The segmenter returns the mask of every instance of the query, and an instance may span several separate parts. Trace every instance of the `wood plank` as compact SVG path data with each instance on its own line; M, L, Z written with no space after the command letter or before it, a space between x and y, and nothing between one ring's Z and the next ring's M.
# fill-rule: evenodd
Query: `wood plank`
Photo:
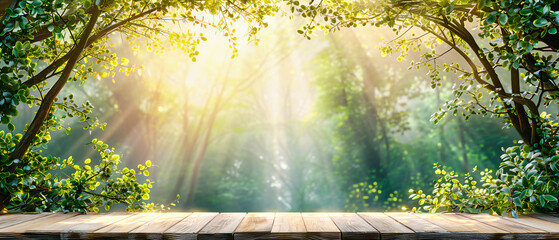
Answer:
M61 234L62 239L89 239L93 237L88 235L95 231L124 219L135 215L135 213L128 213L116 212L114 213L96 215L92 218L88 219L77 225L75 225L63 230Z
M0 232L0 238L16 239L25 238L88 239L92 238L133 239L380 239L475 239L559 239L559 218L551 215L535 214L520 215L518 219L484 214L442 213L435 214L381 213L251 213L193 213L148 213L130 214L120 213L79 215L75 214L45 213L32 215L24 214L14 214L0 215Z
M390 217L382 213L377 213L369 212L367 213L359 213L357 214L366 221L372 226L379 231L381 239L415 239L415 234L412 230Z
M54 213L43 217L39 217L32 220L20 223L4 228L0 229L0 238L24 238L25 233L30 229L36 228L41 226L54 224L60 221L73 217L77 215L77 213Z
M245 217L246 213L220 213L201 230L198 234L198 239L233 239L233 233L237 227Z
M546 221L542 219L532 217L529 215L519 215L519 218L506 217L507 220L511 221L525 225L535 228L540 229L544 231L549 232L551 236L558 237L559 235L559 224L557 223Z
M440 227L448 231L453 232L476 232L474 229L468 228L462 225L450 220L434 214L422 213L416 213L412 215L419 217Z
M404 225L411 229L415 234L416 239L431 239L435 238L440 239L454 239L455 235L452 233L419 217L414 214L408 213L402 213L390 212L385 214Z
M42 237L46 238L51 237L60 237L62 231L66 229L80 224L92 218L97 218L104 215L100 214L93 213L91 214L82 214L69 218L57 222L52 224L46 225L37 226L33 228L27 229L27 234L34 235L33 237L38 238Z
M304 239L306 236L306 229L304 221L302 217L301 213L276 213L271 232L271 239Z
M173 212L169 213L165 213L161 216L151 221L146 223L135 229L129 232L128 238L133 239L162 239L165 231L190 215L192 213L178 212Z
M93 232L88 235L95 238L105 238L103 239L112 238L127 238L129 232L149 222L154 220L163 215L163 213L138 213L134 215L104 227Z
M341 238L345 240L364 239L380 239L379 232L360 217L354 213L329 213L329 215L332 220L341 232Z
M535 218L541 219L546 221L555 223L559 224L559 217L558 217L554 214L545 214L535 213L531 213L526 215Z
M515 222L509 220L503 217L498 216L494 215L484 214L473 214L463 213L461 215L500 229L504 230L508 232L513 233L516 238L525 239L538 239L545 238L548 234L546 231Z
M465 218L469 220L469 222L465 222L463 219L455 218L450 217L446 218L440 215L435 214L419 213L414 214L414 215L426 220L451 232L453 232L453 238L462 239L490 239L499 238L507 232L484 224L471 219ZM492 231L492 233L487 233L475 227L476 225L487 226L486 229Z
M385 214L397 221L406 226L412 230L417 233L424 232L442 233L446 233L450 231L448 231L425 220L420 218L415 214L396 212L387 212Z
M207 213L199 212L197 213L193 213L170 228L163 233L163 239L184 239L193 240L197 239L197 233L213 219L219 214L217 213Z
M44 212L42 213L35 213L15 214L8 214L0 215L0 229L28 221L38 218L47 216L53 213Z
M492 234L496 234L496 235L508 233L507 231L494 227L478 221L469 218L464 216L461 215L463 214L455 213L440 213L436 215L446 218L447 219L448 219L468 228L469 229L473 232L485 233Z
M275 216L275 213L248 213L239 225L234 232L234 239L269 239L270 237L273 224Z
M303 220L305 224L307 231L307 239L341 239L341 233L335 224L330 218L327 213L302 213Z

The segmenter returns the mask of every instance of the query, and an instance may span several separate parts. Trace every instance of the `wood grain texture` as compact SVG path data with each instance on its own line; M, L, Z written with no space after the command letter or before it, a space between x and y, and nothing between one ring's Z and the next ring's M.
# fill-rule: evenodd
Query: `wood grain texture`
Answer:
M61 233L65 230L74 226L76 226L88 221L89 220L97 218L104 215L92 213L93 214L83 214L77 215L73 217L62 220L52 224L42 225L27 229L27 234L31 234L38 238L40 236L44 236L45 238L49 237L61 237Z
M532 214L520 215L518 219L484 214L449 213L427 214L392 213L228 213L141 213L135 214L125 213L91 214L86 215L54 213L32 214L14 214L0 215L0 239L172 239L321 239L487 239L559 239L559 219L552 215Z
M518 239L544 239L549 235L546 231L528 226L523 224L511 221L503 217L494 215L484 214L467 214L465 213L461 215L469 218L486 224L506 231L511 233Z
M494 227L478 221L469 218L457 213L439 213L437 215L450 220L454 222L455 225L461 225L465 227L466 229L470 229L470 232L486 233L495 234L503 234L508 233L507 231Z
M306 228L301 213L276 213L273 225L271 232L271 239L306 239Z
M394 213L384 213L387 215L414 231L416 239L455 239L455 234L448 231L441 227L440 227L413 214L407 213Z
M360 217L354 213L329 213L329 215L332 220L341 232L341 238L349 240L360 239L379 239L379 232Z
M198 239L233 239L233 233L237 227L245 217L246 213L222 213L218 215L203 228L198 234Z
M426 220L451 232L454 238L463 239L489 239L500 238L506 234L507 232L503 230L492 227L468 218L461 219L458 217L454 217L450 216L446 217L436 214L425 214L419 213L414 215ZM466 219L469 221L464 221Z
M133 213L126 213L116 212L114 213L95 215L91 218L77 225L72 226L63 230L61 234L62 239L88 239L90 238L88 234L119 221L124 219L136 215Z
M532 217L525 215L519 215L519 218L515 218L507 217L506 219L514 222L535 228L540 229L549 233L548 238L553 238L558 239L559 237L559 224L554 222L546 221L542 219Z
M32 220L36 218L44 217L53 213L30 213L28 214L8 214L0 215L0 229L4 228L21 223Z
M271 231L272 229L275 216L275 213L248 213L239 225L234 232L234 239L269 239L271 235Z
M200 212L196 213L193 213L165 231L163 234L163 239L184 239L193 240L197 239L197 233L204 227L213 219L219 214L217 213L205 213Z
M170 228L176 224L190 215L192 213L175 213L165 213L161 216L140 226L137 228L129 232L128 237L132 239L163 239L163 233Z
M377 230L380 234L381 239L415 239L415 234L412 230L390 217L382 213L378 213L357 213L361 217Z
M544 220L550 222L556 223L559 224L559 216L558 218L556 214L546 214L534 213L526 214L526 216L527 216Z
M57 222L73 217L77 215L76 213L66 213L68 214L60 213L52 213L54 214L49 214L43 217L34 218L33 220L23 222L0 229L0 238L12 238L17 239L24 238L24 236L27 236L26 233L29 229L37 228L46 225L56 224Z
M149 222L154 220L163 215L162 213L138 213L134 215L104 227L89 234L89 236L94 238L111 239L115 239L128 238L128 234L135 229Z
M302 213L303 220L307 231L306 239L341 239L341 233L335 224L331 219L327 213Z
M544 233L545 231L518 223L511 221L506 218L500 216L485 214L463 214L461 215L469 218L486 224L512 233Z

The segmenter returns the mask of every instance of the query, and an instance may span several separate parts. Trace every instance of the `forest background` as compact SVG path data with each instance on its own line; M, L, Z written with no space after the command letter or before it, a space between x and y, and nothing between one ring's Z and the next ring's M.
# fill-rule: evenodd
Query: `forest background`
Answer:
M554 6L541 1L517 3L502 0L500 4L483 1L471 5L443 2L434 6L390 3L383 7L356 4L355 9L343 2L305 6L289 0L295 16L271 17L274 7L256 1L258 8L243 8L229 1L223 7L207 2L173 2L150 9L123 2L84 1L83 6L70 2L51 3L35 0L8 7L3 19L1 120L0 131L2 203L9 210L94 211L120 201L131 205L112 205L113 210L153 209L152 205L133 205L137 201L161 203L178 210L223 211L380 211L404 211L427 203L426 210L450 210L457 204L461 211L491 211L499 212L556 210L557 128L547 112L556 113L556 88L549 88L556 78L556 44L545 34L556 35L559 15ZM181 20L200 26L195 34L178 26L165 23ZM379 11L379 18L362 18L353 10ZM459 48L470 50L484 66L479 68ZM379 27L341 28L378 20ZM394 22L392 7L408 11ZM416 41L425 43L430 52L417 53ZM204 22L209 15L222 17L210 25ZM316 27L322 31L336 30L325 35L311 33ZM513 125L527 144L523 144L509 126ZM69 14L57 17L57 5ZM193 18L191 10L209 12ZM441 10L457 18L450 23ZM474 171L460 182L458 174ZM131 11L128 19L116 9ZM177 7L185 13L166 12ZM27 134L21 135L35 115ZM537 89L519 93L520 87ZM494 86L483 80L489 78L498 84ZM472 67L473 74L458 65ZM489 100L480 88L488 88ZM44 80L60 76L55 83ZM424 39L428 32L437 38ZM45 23L29 22L34 17ZM479 18L479 30L472 21ZM526 104L531 114L523 112ZM542 100L546 108L538 109ZM401 53L385 56L381 53ZM521 77L525 84L517 85Z
M194 209L212 211L299 211L344 210L355 211L376 210L399 211L409 209L417 204L407 198L409 188L430 190L436 177L433 163L443 164L446 171L467 172L476 166L480 169L496 169L500 164L501 147L511 145L516 138L512 131L503 127L499 119L475 116L466 121L461 117L449 116L435 126L430 116L452 97L452 84L457 75L448 73L442 86L433 90L426 70L408 70L409 60L381 56L379 49L386 41L396 37L389 29L363 28L345 30L305 40L296 32L305 22L300 19L288 20L277 18L271 20L268 28L259 33L259 44L240 41L238 56L232 60L228 39L208 31L208 40L198 47L201 53L194 63L181 51L162 52L145 47L139 52L118 34L111 35L112 51L134 63L143 63L143 70L128 74L119 73L114 77L96 76L96 80L68 85L60 95L74 94L77 102L89 100L95 107L94 116L107 123L107 129L83 129L83 123L73 119L64 124L72 128L69 134L59 131L53 134L52 141L43 152L64 158L85 159L95 157L96 152L88 143L94 137L116 148L125 166L133 167L149 159L154 165L149 176L153 185L150 202L172 203L179 193L181 197L175 209ZM34 112L22 105L19 116L13 120L15 126L23 127ZM449 52L445 61L459 61Z

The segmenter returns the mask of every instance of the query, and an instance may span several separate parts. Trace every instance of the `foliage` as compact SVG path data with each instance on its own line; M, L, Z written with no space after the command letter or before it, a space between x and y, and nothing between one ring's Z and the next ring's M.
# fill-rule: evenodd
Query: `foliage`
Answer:
M394 190L391 192L383 194L383 189L387 189L387 187L382 186L378 180L377 182L373 174L369 181L360 182L351 186L351 190L346 200L345 209L352 212L372 210L377 210L381 209L387 211L407 210L407 206L414 203L405 200L405 192ZM421 173L417 173L416 176L411 176L408 182L408 186L417 187L422 185Z
M410 190L410 198L417 199L420 205L425 205L423 209L433 212L440 210L455 211L496 213L502 215L509 214L516 217L518 213L529 212L545 212L556 211L558 206L559 188L559 154L558 156L559 146L558 137L553 133L549 132L545 134L548 145L540 150L531 148L519 141L519 145L507 148L501 157L502 161L499 169L493 174L492 170L481 171L478 178L474 178L473 173L478 172L475 167L472 174L466 173L463 177L463 181L459 180L460 176L453 171L448 173L438 165L435 165L435 173L440 177L435 181L433 195L427 195L421 190ZM558 125L551 120L542 124L546 128L550 125ZM550 119L544 112L541 119ZM481 185L477 185L476 179L480 179Z
M448 113L457 114L459 109L465 109L463 113L466 117L472 114L492 114L499 117L503 117L514 127L525 142L532 145L538 143L540 139L538 132L539 106L554 103L557 89L554 81L557 77L556 61L551 54L557 51L557 38L548 37L556 32L555 28L559 23L554 20L559 13L555 12L555 1L513 1L505 0L496 2L480 1L409 1L399 0L397 1L324 1L302 5L297 2L291 2L292 9L311 19L309 23L301 33L307 35L317 30L333 31L345 27L355 27L359 25L387 26L400 36L384 47L383 51L388 54L399 54L398 59L404 59L410 51L423 52L419 62L411 61L412 67L423 66L429 68L433 87L440 85L440 72L444 71L458 73L461 81L456 84L454 90L456 98L447 102L443 110L433 116L434 122L438 121ZM466 68L460 66L459 62L447 63L441 57L451 51L455 52L466 64ZM510 76L499 71L499 69L509 72ZM472 30L470 26L477 26L479 30ZM498 14L499 24L494 19ZM507 87L505 80L511 81ZM446 50L441 45L449 46ZM487 104L481 99L488 99Z
M249 23L249 39L258 42L254 37L257 31L267 25L263 20L263 16L275 14L276 8L274 2L248 1L128 1L112 0L100 1L84 0L80 1L60 0L55 1L35 0L30 1L16 1L0 10L2 16L0 24L0 52L2 60L0 82L0 112L1 122L11 133L2 135L3 146L0 170L3 175L0 192L0 209L15 211L34 209L42 210L95 211L100 204L107 206L114 202L129 203L129 209L149 208L148 205L134 203L148 196L149 189L140 184L131 172L122 172L122 178L113 179L110 174L120 174L114 170L96 175L96 171L109 170L118 162L112 159L113 149L108 153L101 153L102 159L109 159L112 165L99 165L100 170L82 171L87 165L79 167L69 157L64 164L74 166L77 172L65 181L71 185L50 186L55 179L64 180L56 165L61 163L56 156L42 156L40 147L45 147L51 138L50 131L71 128L63 126L62 120L76 117L86 124L84 128L105 127L89 115L94 107L88 103L74 103L72 94L59 99L58 95L68 82L84 83L88 78L114 77L117 71L127 73L134 72L137 68L128 65L128 59L119 59L116 54L112 53L108 35L114 32L121 32L128 42L139 50L143 41L147 50L162 54L166 49L161 43L170 43L172 47L184 50L194 62L199 53L195 46L207 38L201 33L195 33L209 27L213 28L229 38L234 57L236 53L236 39L232 22L243 20ZM38 106L33 122L25 126L15 126L12 121L18 114L18 105ZM105 187L98 192L84 192L95 180ZM22 191L31 186L36 194L30 199ZM47 202L56 200L57 196L67 199L56 206ZM180 27L172 24L187 26L194 30L186 32L179 31ZM11 182L23 174L29 177L18 182ZM214 20L207 21L206 15L215 16ZM70 195L77 197L73 202L68 200ZM24 130L24 135L15 133Z
M92 148L97 150L100 158L92 164L92 159L85 159L82 164L77 164L72 157L62 160L56 157L50 156L43 157L37 152L32 152L34 161L28 162L26 166L16 169L15 173L1 172L2 180L0 184L2 188L10 192L13 196L11 200L12 205L22 211L34 212L49 211L77 211L82 212L99 211L98 207L104 205L104 209L108 211L114 203L126 203L129 211L148 210L156 210L155 205L139 201L149 199L151 184L150 180L146 179L144 184L140 184L138 176L149 176L149 169L152 165L151 161L146 161L145 165L138 165L137 169L117 168L121 158L109 146L101 141L94 139ZM9 148L16 144L12 141L21 139L21 134L14 135L0 131L0 135L4 141L0 143L3 156ZM52 174L57 169L69 174L65 177L61 174ZM20 161L14 160L6 165L16 164ZM4 156L3 160L9 159Z
M341 1L331 0L302 4L297 1L289 1L292 12L297 12L309 19L309 24L299 32L309 38L313 31L332 31L347 27L367 26L388 27L399 36L381 49L387 54L397 54L399 60L405 59L411 51L422 52L419 61L411 61L412 68L427 67L432 87L441 86L441 71L451 72L459 75L454 87L454 98L448 101L442 109L431 117L436 124L448 114L461 114L467 118L473 114L490 115L505 119L505 126L513 126L526 145L523 149L530 149L517 158L503 159L514 164L523 163L522 168L513 164L512 169L500 168L505 172L512 172L515 177L502 179L504 185L511 189L511 198L500 197L505 202L494 211L529 211L533 210L548 211L556 208L554 193L554 188L542 187L554 185L554 180L546 174L555 175L554 171L542 171L553 166L543 160L541 165L529 174L524 168L536 167L525 162L537 155L549 160L555 153L547 154L555 145L556 128L551 123L556 116L543 118L539 109L558 103L556 81L558 74L557 63L558 59L553 57L559 48L559 42L555 36L559 22L559 7L556 1L525 1L511 0L489 1L433 1L429 0L413 1L402 0L390 1ZM479 201L468 207L490 210L496 202L476 195L480 190L472 190L471 194L464 194L464 199ZM454 174L435 186L436 194L443 195L452 193L443 189L452 189ZM433 204L447 206L454 203L448 199L435 197ZM452 51L461 61L449 61L443 56ZM518 182L522 179L534 179L520 189ZM495 191L488 189L490 193L507 190L500 188Z

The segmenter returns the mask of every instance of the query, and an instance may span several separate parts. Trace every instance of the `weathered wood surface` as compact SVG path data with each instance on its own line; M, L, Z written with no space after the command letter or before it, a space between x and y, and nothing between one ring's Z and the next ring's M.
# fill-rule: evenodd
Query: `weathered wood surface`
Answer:
M559 217L552 215L532 214L522 215L517 218L502 217L483 214L450 213L428 214L393 213L201 213L118 213L81 215L73 213L10 214L0 215L0 239L210 239L454 239L559 239Z

